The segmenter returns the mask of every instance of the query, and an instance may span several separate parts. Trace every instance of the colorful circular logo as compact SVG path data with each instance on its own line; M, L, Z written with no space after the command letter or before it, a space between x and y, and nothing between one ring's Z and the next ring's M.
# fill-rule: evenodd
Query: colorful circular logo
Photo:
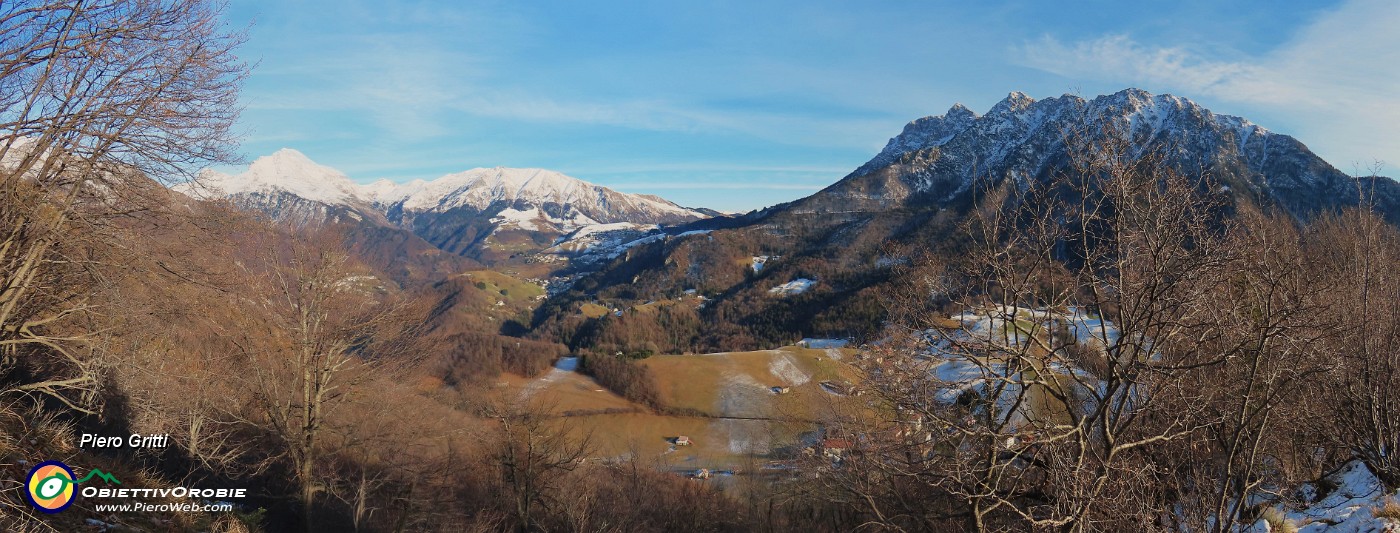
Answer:
M46 461L36 465L30 472L27 479L27 498L32 505L39 510L46 513L56 513L65 509L73 503L75 488L75 476L72 470L64 463L57 461Z

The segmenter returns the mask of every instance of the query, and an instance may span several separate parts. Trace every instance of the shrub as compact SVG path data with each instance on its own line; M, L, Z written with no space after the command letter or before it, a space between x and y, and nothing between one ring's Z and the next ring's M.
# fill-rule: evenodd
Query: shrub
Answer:
M1372 509L1372 513L1375 518L1385 519L1400 522L1400 499L1387 497L1381 506Z
M1297 533L1299 529L1296 523L1288 519L1280 508L1271 506L1264 509L1260 515L1260 519L1265 521L1269 526L1270 533Z

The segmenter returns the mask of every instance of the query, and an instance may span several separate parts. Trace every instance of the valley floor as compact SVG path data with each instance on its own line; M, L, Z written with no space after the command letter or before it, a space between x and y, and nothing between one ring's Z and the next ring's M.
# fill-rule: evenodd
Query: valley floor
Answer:
M590 434L594 458L601 460L636 458L655 461L663 469L685 472L707 469L718 473L780 467L782 460L797 455L820 439L818 420L823 413L838 408L844 397L834 391L835 385L850 378L853 370L841 361L852 354L844 348L812 349L792 346L774 350L690 355L661 355L642 360L656 379L664 409L658 412L630 401L604 388L591 378L575 371L578 362L573 358L563 358L546 374L533 380L505 374L497 385L517 391L520 396L567 417L576 432ZM692 444L677 446L676 439L687 436Z

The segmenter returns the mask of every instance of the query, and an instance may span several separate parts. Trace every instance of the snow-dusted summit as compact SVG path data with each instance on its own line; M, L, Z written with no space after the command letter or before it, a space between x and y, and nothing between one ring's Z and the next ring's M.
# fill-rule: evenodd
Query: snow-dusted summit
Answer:
M207 169L199 175L198 185L212 195L225 197L246 194L264 194L289 193L304 199L334 205L352 203L359 199L362 188L344 174L333 168L316 163L300 152L289 148L283 148L269 155L257 158L244 172L232 175Z
M651 224L675 224L705 218L706 213L685 208L655 196L622 193L547 169L479 168L446 175L430 181L421 179L401 184L386 180L360 185L336 169L318 164L294 149L284 148L269 155L257 158L244 173L230 174L209 170L202 172L197 184L182 185L182 191L221 197L242 198L252 196L262 198L290 195L299 199L334 206L363 209L369 206L398 220L411 220L421 213L443 213L464 208L484 213L508 223L518 222L527 229L536 218L566 231L593 224L620 223Z
M967 199L978 183L986 186L1007 178L1023 182L1047 179L1066 169L1070 137L1090 138L1110 132L1131 137L1134 146L1159 148L1167 157L1167 163L1188 174L1204 171L1244 202L1280 206L1298 218L1342 205L1358 204L1358 182L1322 160L1293 137L1269 131L1240 117L1215 113L1186 98L1131 89L1089 99L1066 95L1038 100L1015 91L980 116L958 103L942 115L920 118L909 123L880 153L839 182L808 198L793 203L788 209L801 213L866 213L913 205L950 205ZM1400 194L1393 180L1374 180L1375 194L1393 218L1400 218L1400 213L1392 209Z
M617 239L656 229L658 225L676 225L709 217L709 213L688 209L655 196L622 193L546 169L480 168L401 184L386 180L361 185L336 169L315 163L299 151L285 148L256 160L243 172L231 175L206 169L195 183L179 185L178 189L194 196L225 198L244 209L263 213L273 218L300 223L323 221L367 221L410 231L442 250L489 262L521 257L549 248L565 235L619 232Z
M485 211L497 204L511 211L501 219L528 223L534 217L570 230L587 225L627 222L641 224L674 224L704 218L705 214L682 207L654 196L622 193L550 170L494 167L474 169L446 175L431 181L419 180L399 185L383 180L362 187L362 195L396 218L412 218L422 213L441 213L463 208ZM538 213L522 220L528 213Z
M383 220L362 197L360 186L340 171L314 162L299 151L286 148L256 159L245 171L235 174L228 174L208 169L202 171L194 182L175 185L176 190L198 198L222 198L245 210L260 212L274 219L301 224L323 221L343 222L370 219Z

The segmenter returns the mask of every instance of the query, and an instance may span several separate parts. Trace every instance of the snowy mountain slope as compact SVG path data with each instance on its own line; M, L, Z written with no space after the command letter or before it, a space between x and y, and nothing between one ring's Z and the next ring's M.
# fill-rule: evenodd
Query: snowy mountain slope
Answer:
M199 183L211 193L222 196L228 196L240 194L287 192L307 200L330 204L345 204L359 200L359 186L338 170L315 163L299 151L284 148L266 156L260 157L253 162L245 172L235 175L231 175L209 170L201 174Z
M198 198L226 198L243 209L261 212L273 218L302 224L310 222L329 220L343 222L349 220L382 219L370 204L362 198L360 187L338 170L318 164L296 150L284 148L267 156L259 157L244 172L232 175L210 170L201 172L196 182L176 185L175 189Z
M685 208L655 196L622 193L553 171L541 169L483 168L400 184L386 180L360 185L335 169L315 163L296 150L284 149L255 160L246 171L234 175L205 170L196 184L183 184L176 188L192 196L226 198L243 209L261 212L273 218L302 224L318 221L360 221L408 230L442 250L492 263L514 259L527 259L557 244L559 238L576 233L582 236L621 229L646 228L689 222L709 217L711 212ZM590 246L583 242L554 249L546 262L566 260Z
M1118 126L1108 130L1131 135L1136 147L1156 146L1166 151L1166 163L1189 175L1204 167L1222 186L1222 199L1237 208L1251 206L1280 211L1301 219L1360 202L1358 189L1375 191L1376 209L1400 223L1400 185L1385 177L1353 179L1324 162L1295 139L1255 125L1243 118L1216 114L1185 98L1130 89L1086 100L1072 95L1039 100L1014 92L981 116L957 104L943 114L911 122L865 164L830 186L806 198L737 217L706 220L680 229L713 228L710 241L639 243L575 285L579 289L563 298L647 301L664 297L678 289L694 288L716 296L706 307L707 319L722 317L729 321L703 334L726 339L735 328L756 339L786 343L794 335L858 336L883 319L879 294L902 282L900 267L919 254L956 254L966 251L966 215L984 200L973 192L1009 179L1023 185L1069 172L1068 131L1104 132L1105 122ZM776 299L769 290L799 278L821 280L802 293ZM761 256L785 258L776 262L758 261Z
M621 193L550 170L496 167L475 169L443 176L431 181L418 180L396 185L380 181L363 187L360 192L394 224L407 228L442 249L493 264L515 261L552 263L573 258L582 250L552 249L546 258L537 255L556 246L558 238L599 225L598 231L618 229L617 224L648 226L681 224L709 217L707 213L682 207L654 196Z
M361 186L336 169L316 163L294 149L285 148L254 161L245 172L234 175L208 170L201 174L198 185L181 185L182 192L220 197L292 195L308 201L359 208L372 205L378 210L410 216L425 213L443 212L462 207L485 211L500 202L517 212L504 214L504 220L527 223L535 219L545 219L570 230L591 224L624 222L641 224L680 223L707 217L707 213L682 207L655 196L621 193L553 171L541 169L479 168L443 176L432 181L420 180L399 184L385 179ZM522 216L533 207L541 210L537 216Z
M1112 123L1117 131L1127 132L1139 146L1165 147L1169 154L1169 163L1188 172L1201 168L1235 190L1236 196L1264 205L1278 205L1299 218L1336 205L1354 205L1358 202L1357 181L1326 163L1294 138L1267 130L1240 117L1216 114L1185 98L1166 94L1155 95L1134 88L1087 100L1072 95L1036 100L1015 91L980 117L958 104L944 114L911 121L880 153L839 182L813 196L790 204L791 211L810 213L839 211L872 212L910 204L946 204L970 192L976 180L1046 179L1066 163L1066 135L1078 130L1096 133L1104 123ZM1390 179L1363 179L1363 189L1374 185L1380 206L1394 220L1400 220L1400 186Z
M393 185L382 180L363 187L362 194L388 213L397 214L397 218L411 218L423 213L440 213L460 208L469 208L484 211L500 203L521 212L536 207L541 213L535 218L546 219L569 230L587 225L626 222L641 224L674 224L707 217L704 213L682 207L654 196L621 193L549 170L495 167L475 169L443 176L432 181L417 180L399 185Z

